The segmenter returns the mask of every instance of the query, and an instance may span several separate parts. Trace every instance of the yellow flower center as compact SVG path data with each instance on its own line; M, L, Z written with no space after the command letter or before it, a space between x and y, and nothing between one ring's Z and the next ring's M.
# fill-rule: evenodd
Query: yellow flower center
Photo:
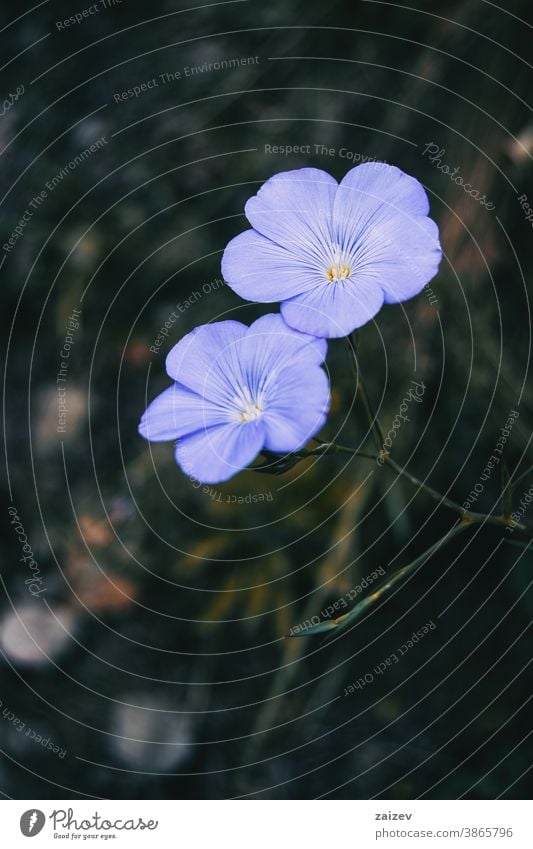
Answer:
M347 261L346 257L343 256L339 245L334 245L334 252L329 267L326 272L327 279L331 282L347 279L351 273L351 268Z
M338 281L339 280L343 280L349 277L351 272L350 267L345 263L341 264L337 264L333 263L329 268L327 272L327 277L330 282Z

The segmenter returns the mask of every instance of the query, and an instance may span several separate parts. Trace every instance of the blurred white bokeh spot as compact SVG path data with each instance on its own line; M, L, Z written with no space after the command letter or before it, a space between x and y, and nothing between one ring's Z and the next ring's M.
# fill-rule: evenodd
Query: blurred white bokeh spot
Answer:
M4 614L0 620L0 646L6 657L15 663L38 666L47 664L51 660L55 660L72 642L71 637L76 621L73 613L65 608L51 612L40 599L33 602L24 602Z
M131 768L143 771L168 771L179 767L190 758L194 745L194 726L192 718L186 714L181 714L177 705L172 706L169 701L150 696L144 692L124 696L122 700L128 704L116 704L112 715L111 730L115 737L110 738L114 754L125 764Z

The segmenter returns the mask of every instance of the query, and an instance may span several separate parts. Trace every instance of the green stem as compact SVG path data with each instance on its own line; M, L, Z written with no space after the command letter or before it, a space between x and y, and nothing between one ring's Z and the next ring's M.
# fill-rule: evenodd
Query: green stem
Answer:
M356 621L364 613L387 593L397 584L432 557L437 551L451 540L470 527L472 522L463 520L455 525L441 538L422 554L405 566L393 573L391 577L382 584L376 590L356 604L352 610L333 620L327 620L316 625L304 629L300 632L291 632L290 636L305 636L345 629L349 625Z
M494 516L494 515L472 512L467 510L461 505L443 495L432 487L420 480L394 461L389 455L384 455L384 463L392 468L400 475L408 480L411 484L424 491L440 504L459 513L463 519L473 522L482 522L499 526L515 528L531 536L531 530L524 525L514 521L509 515Z
M432 487L419 479L397 463L388 454L383 457L384 463L391 467L400 475L404 477L411 483L418 488L422 489L435 500L436 500L442 505L459 512L463 517L467 512L463 507L456 502L446 497Z
M356 389L360 394L374 438L378 451L382 449L384 442L384 436L379 422L377 416L374 412L362 378L360 365L357 356L357 348L358 342L355 330L346 338L351 356L351 361L352 369L356 382Z
M346 453L353 456L376 461L376 455L344 446L340 446L332 442L323 442L315 449L298 451L294 452L294 456L305 458L315 456L320 456L328 454Z
M509 516L498 516L468 511L458 503L447 497L419 479L397 463L387 454L381 454L384 464L395 470L397 474L409 481L412 485L425 492L440 504L456 512L467 521L479 523L483 522L489 524L516 529L528 535L533 537L533 529L521 523L515 521ZM295 455L304 458L328 454L343 453L377 462L378 456L349 447L329 442L324 442L315 449L308 451L295 452Z
M533 472L533 467L529 467L514 480L511 480L510 484L509 484L511 491L514 491L517 487L527 476Z
M357 357L357 338L355 332L346 337L352 356L352 364L357 384L357 388L360 392L370 426L372 429L380 457L383 462L395 470L400 476L404 477L412 484L425 492L440 504L459 513L462 518L477 522L482 520L486 523L519 530L533 537L533 530L522 524L514 521L510 515L495 516L487 514L471 513L456 502L448 498L410 473L403 467L396 463L384 449L384 442L383 433L377 417L372 408L362 379ZM353 452L347 447L338 445L333 450L333 443L330 443L331 449L328 453L340 452L345 453L352 453L356 456L365 456L364 452ZM511 485L513 489L532 469L528 469ZM366 455L367 459L371 459L370 455Z

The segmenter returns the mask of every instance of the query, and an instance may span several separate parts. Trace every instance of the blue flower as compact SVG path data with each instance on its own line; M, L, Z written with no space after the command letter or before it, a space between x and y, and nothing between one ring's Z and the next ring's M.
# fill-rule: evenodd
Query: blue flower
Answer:
M242 297L250 301L267 302L281 301L281 312L288 325L300 331L324 337L344 336L369 321L385 303L401 302L417 295L437 271L441 257L437 226L428 216L429 200L420 183L397 168L381 163L366 163L350 170L339 185L327 172L312 168L283 172L271 177L245 205L245 214L253 228L235 237L227 246L222 259L222 273L229 285Z
M169 376L176 382L149 405L140 422L139 431L146 439L153 441L178 440L175 453L176 462L190 477L203 483L218 483L226 480L251 463L262 449L278 453L292 452L303 447L323 426L329 407L329 381L321 366L327 351L326 341L291 330L279 315L269 314L256 321L249 327L237 321L225 321L199 326L174 346L167 356L166 367Z

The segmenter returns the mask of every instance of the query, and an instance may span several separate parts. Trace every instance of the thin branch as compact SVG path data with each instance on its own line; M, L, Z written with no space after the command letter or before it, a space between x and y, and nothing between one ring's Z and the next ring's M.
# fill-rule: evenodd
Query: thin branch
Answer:
M347 342L351 357L352 370L356 381L356 390L360 393L364 408L372 430L378 451L382 449L384 444L384 436L377 416L374 412L362 378L361 371L357 355L357 347L358 343L356 333L354 332L346 337Z
M460 504L446 497L436 490L407 471L405 467L401 466L392 459L388 453L383 458L385 463L395 470L398 474L404 477L416 487L421 489L442 505L450 508L464 516L468 512Z
M384 463L392 468L413 485L425 492L441 505L453 510L458 513L463 519L478 523L482 522L521 531L529 536L533 536L533 529L505 515L499 516L468 511L458 503L447 497L419 479L397 463L386 453L383 457ZM348 454L351 449L345 446L337 446L337 450Z
M441 538L423 553L408 564L397 571L372 593L363 599L348 612L333 620L326 620L316 625L304 629L300 632L291 632L290 636L299 637L342 630L354 622L397 584L419 567L423 566L437 551L455 537L470 527L473 523L469 521L461 521L455 525Z
M309 457L330 454L345 453L355 457L360 457L374 461L378 458L376 455L361 451L345 446L341 446L332 442L322 442L317 448L309 450L305 450L294 452L294 456L300 457L303 459Z
M527 476L533 472L533 466L527 469L522 473L515 480L511 480L510 485L511 491L514 491L517 487Z

